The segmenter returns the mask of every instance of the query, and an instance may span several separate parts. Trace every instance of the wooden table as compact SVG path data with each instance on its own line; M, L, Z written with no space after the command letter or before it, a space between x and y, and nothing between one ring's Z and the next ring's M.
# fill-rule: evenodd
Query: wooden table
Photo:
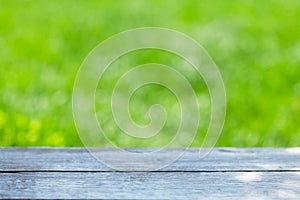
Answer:
M300 199L300 148L216 148L204 159L200 160L198 154L199 149L188 149L182 157L170 165L160 170L150 172L141 170L137 171L116 171L100 163L83 148L0 148L0 198L80 198L115 199L197 199L216 199L220 197L234 199L241 199L241 197L248 199L256 199L293 198ZM115 159L119 159L117 155L112 155L110 149L97 149L102 153L111 156ZM167 153L174 154L179 149L169 149ZM138 150L142 152L143 148Z

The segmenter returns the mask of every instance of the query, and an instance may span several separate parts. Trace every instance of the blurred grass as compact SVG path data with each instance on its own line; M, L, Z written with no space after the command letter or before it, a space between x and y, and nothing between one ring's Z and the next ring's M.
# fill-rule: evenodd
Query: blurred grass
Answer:
M170 1L82 1L8 1L0 0L0 146L27 146L36 145L59 146L82 146L72 119L71 98L73 83L79 66L89 52L99 43L113 34L132 28L148 26L166 27L183 32L197 40L209 53L219 67L225 82L228 104L227 116L223 132L217 146L300 146L300 2L296 0L253 1L247 0L220 1ZM157 86L151 86L137 93L132 103L134 119L146 123L145 113L154 100L162 101L171 112L175 102L171 94ZM134 141L121 135L112 124L105 102L98 98L100 102L97 106L98 117L102 119L110 132L109 137L119 146L144 146L161 145L170 140L169 136L162 134L157 139L148 141ZM154 52L145 52L127 62L116 64L115 71L107 72L108 78L103 80L104 93L112 87L114 76L126 69L125 65L157 61L165 62L163 56ZM206 103L208 97L201 83L197 95ZM193 146L199 146L207 121L203 124ZM169 59L166 54L165 63L176 65L179 70L182 63L175 58ZM186 74L190 79L195 88L199 80L192 75ZM175 122L171 121L166 131L172 132ZM144 95L153 92L158 93L154 98ZM125 66L120 70L121 65Z

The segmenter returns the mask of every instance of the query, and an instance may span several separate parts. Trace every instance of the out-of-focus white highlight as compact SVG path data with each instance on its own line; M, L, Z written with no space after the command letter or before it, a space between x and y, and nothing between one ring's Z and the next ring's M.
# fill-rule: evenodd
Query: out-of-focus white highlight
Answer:
M234 178L236 178L236 180L244 182L246 182L261 181L262 179L262 177L260 172L246 172L242 173L238 175Z

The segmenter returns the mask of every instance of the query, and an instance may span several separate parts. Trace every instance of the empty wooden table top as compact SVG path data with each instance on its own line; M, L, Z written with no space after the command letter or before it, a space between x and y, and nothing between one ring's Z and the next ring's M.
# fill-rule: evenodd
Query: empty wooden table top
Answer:
M126 170L118 171L107 166L97 160L85 148L0 148L0 198L71 198L76 199L80 198L105 199L198 199L202 198L209 199L225 198L236 199L244 198L249 199L272 199L276 198L285 199L295 198L300 200L300 148L216 148L203 159L199 159L199 149L187 149L181 157L169 165L155 171L147 171L147 166L154 164L148 160L142 161L139 170ZM121 166L124 164L124 159L116 152L111 149L95 149L99 153L109 157ZM183 149L168 149L164 156L171 156ZM130 149L138 153L149 152L149 149ZM130 156L125 160L131 160Z

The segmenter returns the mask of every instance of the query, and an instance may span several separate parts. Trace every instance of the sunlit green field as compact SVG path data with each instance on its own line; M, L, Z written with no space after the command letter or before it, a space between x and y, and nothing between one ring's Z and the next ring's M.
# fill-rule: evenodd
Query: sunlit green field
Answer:
M205 48L218 66L223 78L227 95L227 113L223 131L217 145L242 147L259 146L300 146L300 1L295 0L281 1L277 0L271 1L188 1L184 0L148 1L83 1L11 1L0 0L0 146L82 146L74 124L72 113L72 91L76 74L81 64L90 51L102 41L112 35L128 29L149 26L163 27L177 30L192 37ZM159 102L169 111L168 120L162 132L154 138L147 140L139 140L125 136L117 127L113 121L107 96L120 76L135 65L151 62L163 63L173 66L187 76L203 105L202 116L199 132L192 146L201 146L209 120L209 96L203 80L193 73L182 70L182 61L165 53L149 50L131 55L115 63L100 83L96 96L96 105L97 115L112 142L119 146L131 147L162 146L170 140L178 125L178 103L173 95L166 89L156 85L145 86L135 93L130 104L130 108L133 119L139 124L147 124L150 119L144 116L151 104Z

